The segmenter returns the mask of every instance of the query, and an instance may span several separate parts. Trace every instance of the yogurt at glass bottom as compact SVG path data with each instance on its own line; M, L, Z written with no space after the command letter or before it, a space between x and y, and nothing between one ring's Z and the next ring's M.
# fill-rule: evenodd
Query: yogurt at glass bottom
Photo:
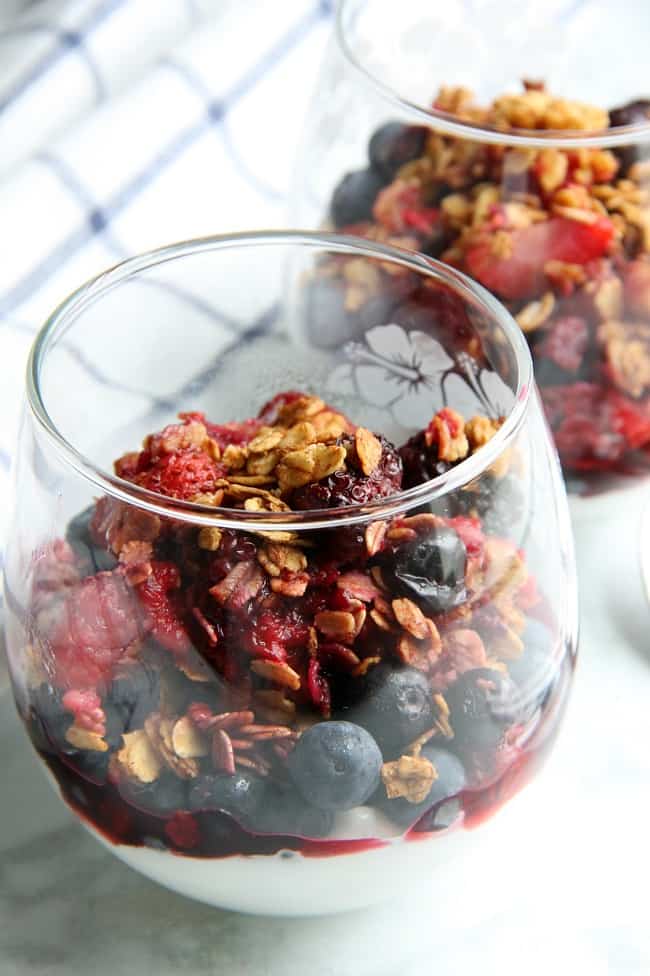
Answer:
M224 858L199 858L146 848L113 844L87 823L84 827L125 864L171 890L214 906L241 912L279 916L307 916L344 912L400 898L426 897L436 909L436 924L444 924L444 914L467 913L468 892L495 896L495 884L512 893L508 867L520 867L527 833L521 821L537 792L529 786L479 827L466 830L461 826L433 835L389 838L384 846L329 856L305 856L299 852L281 851L274 855L233 856ZM336 833L348 840L355 832L351 814L346 815L347 826ZM361 823L370 827L369 807L353 811ZM382 817L371 836L378 836L389 822Z

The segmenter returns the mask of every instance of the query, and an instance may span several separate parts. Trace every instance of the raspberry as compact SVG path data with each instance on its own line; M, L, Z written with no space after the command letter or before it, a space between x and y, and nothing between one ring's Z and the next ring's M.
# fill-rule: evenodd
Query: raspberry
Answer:
M107 680L114 665L121 657L129 645L142 636L143 628L142 614L130 588L119 573L100 573L83 580L58 607L57 616L46 637L51 647L53 680L57 687L82 690L96 688Z
M346 446L348 470L337 471L318 482L308 484L293 491L291 502L293 508L305 511L366 504L374 500L389 496L399 491L402 486L402 464L399 454L392 444L381 435L377 435L382 447L382 453L379 463L370 475L364 475L352 439L346 436L339 441Z
M156 640L166 649L176 655L182 655L188 652L192 646L182 618L182 607L180 594L172 592L180 587L180 574L176 566L169 562L153 562L152 573L137 589L141 603L145 609L150 621L151 631Z
M65 710L72 713L77 726L103 736L105 732L105 717L101 700L95 691L74 689L66 692L62 698L62 705Z
M577 316L564 316L556 320L550 328L537 354L549 359L566 372L575 373L579 370L589 342L589 329L586 320Z
M163 455L148 465L134 479L139 485L159 494L181 499L189 499L198 494L211 492L215 489L217 480L225 475L226 468L216 462L206 454L193 450L184 450Z

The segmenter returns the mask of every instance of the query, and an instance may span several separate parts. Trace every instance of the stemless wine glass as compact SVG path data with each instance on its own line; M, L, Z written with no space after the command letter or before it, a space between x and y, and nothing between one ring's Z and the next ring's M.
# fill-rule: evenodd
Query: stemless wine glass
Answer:
M294 215L298 226L328 226L377 240L393 242L436 257L465 271L503 300L525 333L533 356L536 377L570 489L583 495L629 484L629 476L647 475L650 464L650 91L645 64L649 12L644 0L622 4L609 0L523 0L454 0L440 5L423 0L341 0L336 27L308 118L296 171ZM625 52L608 71L613 52Z
M483 288L430 259L383 245L326 234L262 232L181 243L135 258L87 283L56 310L36 340L28 367L27 399L18 452L16 512L6 554L7 651L17 706L35 748L65 801L90 831L123 861L171 888L210 903L243 910L296 915L343 910L411 891L414 883L435 877L452 898L455 856L472 851L473 872L484 850L503 850L499 811L536 774L554 739L567 698L576 651L576 591L565 492L532 379L530 353L513 319ZM320 315L327 306L337 343L320 344Z

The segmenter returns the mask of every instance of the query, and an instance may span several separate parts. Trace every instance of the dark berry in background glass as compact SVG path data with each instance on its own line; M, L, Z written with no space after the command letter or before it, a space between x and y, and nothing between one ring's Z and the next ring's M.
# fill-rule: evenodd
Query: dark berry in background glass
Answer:
M609 110L610 127L617 127L631 125L646 124L650 122L650 99L638 99Z
M610 127L616 127L632 125L650 124L650 99L639 99L609 110ZM650 158L650 144L646 143L634 144L618 147L613 150L620 160L622 173L624 173L636 162Z
M432 695L428 680L422 672L412 668L405 668L393 670L381 667L371 671L367 680L363 699L353 712L355 719L372 734L386 757L397 755L400 751L433 725L433 712Z
M435 768L437 776L426 799L420 803L411 803L403 797L388 799L382 786L378 791L379 806L394 823L405 828L411 826L433 807L458 794L465 788L466 782L465 770L459 758L447 749L428 742L422 749L421 756L429 760Z
M421 604L431 613L445 613L466 600L465 578L467 555L464 544L457 533L451 527L439 526L429 533L401 546L393 552L382 567L383 578L399 592Z
M368 149L368 154L371 165L381 173L387 180L392 180L401 166L421 156L424 151L428 131L425 127L419 126L405 125L399 122L388 122L375 131L369 142Z
M456 752L485 752L496 748L503 736L504 731L512 721L509 711L512 698L512 683L499 672L491 669L482 668L466 671L445 691L444 696L450 711L449 720L454 733L451 744Z
M289 757L288 766L291 777L297 788L307 802L327 810L345 810L364 803L375 790L379 782L382 757L378 746L373 737L363 728L347 721L327 721L313 726L303 733Z
M253 829L259 811L265 801L266 785L260 778L252 774L240 772L233 775L206 775L193 780L190 786L188 796L188 808L192 811L219 811L229 814L244 827Z
M373 168L368 169L347 173L335 189L331 203L331 218L336 227L340 227L371 219L372 211L376 197L387 181Z

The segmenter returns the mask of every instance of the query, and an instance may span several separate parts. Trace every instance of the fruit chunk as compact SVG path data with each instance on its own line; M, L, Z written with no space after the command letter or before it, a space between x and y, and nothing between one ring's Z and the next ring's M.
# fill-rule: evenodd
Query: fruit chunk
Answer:
M368 732L360 726L345 721L328 721L312 726L301 737L289 757L288 766L291 777L298 790L306 801L325 810L345 810L364 803L378 786L382 757L376 742Z
M614 236L614 224L607 218L598 216L590 224L557 216L518 230L499 230L495 232L480 232L464 254L467 272L502 298L513 300L530 297L544 286L544 265L550 260L583 265L605 253Z
M119 573L102 572L87 578L71 590L69 596L59 604L48 634L42 635L49 654L48 668L57 687L69 689L93 689L102 685L109 677L111 670L130 644L139 638L145 630L143 615L131 589Z
M170 562L153 562L151 575L137 588L140 600L147 613L152 634L163 647L175 654L183 655L191 649L192 645L184 624L181 613L181 599L178 591L181 583L180 574L176 566Z

